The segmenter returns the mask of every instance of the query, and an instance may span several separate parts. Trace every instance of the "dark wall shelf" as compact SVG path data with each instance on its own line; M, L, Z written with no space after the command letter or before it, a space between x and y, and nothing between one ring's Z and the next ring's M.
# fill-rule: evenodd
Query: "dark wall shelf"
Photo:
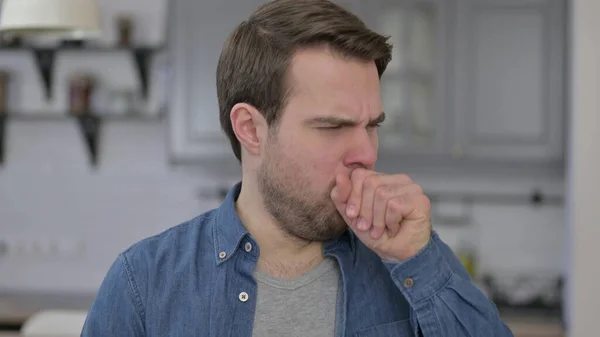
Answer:
M149 67L150 58L156 53L164 49L162 46L139 46L123 47L119 46L111 47L92 46L64 45L65 46L49 47L25 46L4 46L0 47L0 53L5 52L28 52L33 54L41 79L44 85L47 100L52 99L53 88L52 88L54 68L54 63L57 53L118 53L126 52L130 54L135 64L141 87L141 94L146 99L148 95L148 87L150 82Z
M154 54L163 50L163 46L99 46L91 45L81 42L72 41L62 43L56 46L48 47L36 46L27 44L9 45L0 45L0 53L28 53L32 55L45 90L46 99L51 100L53 93L53 79L56 55L60 53L78 53L87 55L102 53L128 53L132 59L135 65L140 84L142 97L147 100L150 78L149 64ZM40 113L0 111L0 167L5 162L6 125L11 120L22 120L30 122L43 121L55 121L76 120L88 149L91 165L96 166L98 162L98 147L102 123L107 121L155 122L162 119L163 114L148 116L141 114L115 115L109 115L101 113L91 113L80 115L74 115L67 113L46 112Z
M96 167L98 163L98 150L103 122L108 121L133 122L160 122L165 118L163 113L147 116L140 114L136 115L132 114L126 115L111 115L95 113L91 113L80 115L75 115L68 113L61 114L57 113L0 113L0 167L4 164L5 159L6 130L6 126L10 120L33 122L41 122L54 121L58 122L65 121L76 120L87 149L88 150L90 163L92 167Z

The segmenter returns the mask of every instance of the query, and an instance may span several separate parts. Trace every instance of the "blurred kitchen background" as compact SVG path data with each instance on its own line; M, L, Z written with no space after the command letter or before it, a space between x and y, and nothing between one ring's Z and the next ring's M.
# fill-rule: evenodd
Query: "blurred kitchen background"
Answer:
M4 36L0 50L0 102L3 113L0 136L0 323L4 329L18 330L31 315L45 309L87 309L115 255L133 243L219 205L225 191L240 177L239 168L219 127L215 83L215 66L225 37L264 0L99 0L104 36L99 40L81 43L65 41L58 45L42 40ZM563 336L564 325L564 281L568 271L568 229L565 210L569 96L569 0L345 0L339 2L356 12L374 29L390 35L395 48L392 62L382 80L382 96L388 119L380 133L381 145L379 169L386 172L403 172L412 176L433 200L434 227L461 258L482 289L494 299L517 336Z

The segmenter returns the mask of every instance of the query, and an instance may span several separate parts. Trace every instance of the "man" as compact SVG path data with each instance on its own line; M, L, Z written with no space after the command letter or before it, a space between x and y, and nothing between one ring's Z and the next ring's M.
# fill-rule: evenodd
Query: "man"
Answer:
M493 305L476 287L456 257L431 229L429 201L419 186L404 175L388 175L374 172L378 146L377 126L384 120L379 79L391 58L391 47L384 37L366 28L357 17L326 0L277 0L261 6L248 20L240 24L226 41L217 68L217 86L221 123L242 166L242 182L233 187L220 207L162 233L139 242L120 254L105 278L89 314L82 336L449 336L512 336Z

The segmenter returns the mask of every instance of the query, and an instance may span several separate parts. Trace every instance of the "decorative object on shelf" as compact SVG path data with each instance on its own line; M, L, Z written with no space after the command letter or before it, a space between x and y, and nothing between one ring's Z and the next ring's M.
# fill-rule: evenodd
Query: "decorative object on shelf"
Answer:
M89 74L76 74L71 76L69 87L69 110L72 115L79 115L90 114L92 109L92 100L96 83L94 76Z
M117 24L118 38L118 45L121 47L127 47L132 44L133 34L134 25L133 20L130 16L122 15L116 19Z
M79 126L87 146L90 158L90 163L94 168L98 162L98 148L101 120L100 118L92 113L92 102L94 90L96 84L96 80L92 75L86 74L77 74L72 76L69 87L69 112L78 118Z
M41 35L61 38L90 39L100 37L100 16L97 5L94 0L4 0L0 17L0 31L5 32L17 33L21 35Z

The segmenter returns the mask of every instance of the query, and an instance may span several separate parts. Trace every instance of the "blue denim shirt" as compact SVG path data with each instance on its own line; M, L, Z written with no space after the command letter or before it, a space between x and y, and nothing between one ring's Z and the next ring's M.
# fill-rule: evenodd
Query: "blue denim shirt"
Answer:
M251 337L252 333L257 291L257 285L252 275L260 253L260 247L246 230L237 214L234 203L242 186L238 183L229 192L222 205L191 220L134 244L118 256L109 270L89 311L82 333L85 337L116 336L216 336ZM447 245L443 243L435 231L429 244L413 258L401 263L384 262L348 231L340 238L326 242L323 255L334 257L340 265L341 275L337 304L335 336L384 336L507 337L513 335L500 318L495 306L471 281L466 271Z

